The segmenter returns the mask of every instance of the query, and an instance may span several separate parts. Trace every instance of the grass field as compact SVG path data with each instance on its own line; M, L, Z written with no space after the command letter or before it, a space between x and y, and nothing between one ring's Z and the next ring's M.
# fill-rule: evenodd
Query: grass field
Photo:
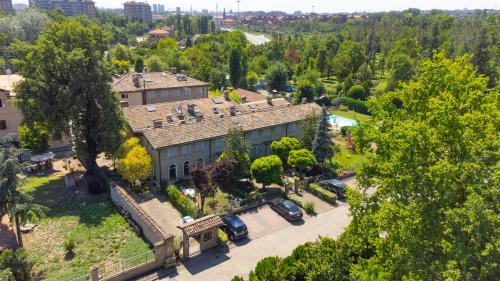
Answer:
M329 112L332 114L343 117L355 120L359 120L364 122L368 122L371 121L371 117L370 116L359 113L352 111L331 110L330 110Z
M89 195L83 187L66 188L62 177L51 176L28 178L20 190L34 197L35 202L46 207L46 217L37 222L39 226L31 233L24 235L25 245L35 263L35 280L69 280L89 272L87 271L96 263L101 269L117 260L124 259L148 251L149 247L148 243L136 235L105 194L101 195ZM76 245L73 255L68 255L62 246L66 238L74 239Z
M334 154L333 160L337 162L342 168L346 168L350 169L355 170L360 167L362 163L366 162L368 158L367 154L363 154L356 153L349 151L346 147L341 145L339 148L340 148L340 152L335 155Z

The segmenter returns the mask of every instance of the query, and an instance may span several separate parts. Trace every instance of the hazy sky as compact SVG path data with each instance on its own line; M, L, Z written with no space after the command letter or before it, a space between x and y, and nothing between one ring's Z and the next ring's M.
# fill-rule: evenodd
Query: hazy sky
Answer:
M314 7L314 12L333 12L376 11L403 10L411 7L422 9L462 9L464 8L473 9L477 8L482 9L489 8L500 9L500 0L400 0L316 0L308 1L306 0L241 0L240 5L240 11L253 10L262 10L266 11L273 10L279 10L289 12L300 10L304 12L310 12ZM221 11L223 8L237 10L237 0L178 0L174 1L154 0L147 0L148 4L164 4L167 9L173 9L178 6L185 10L189 10L191 6L196 10L206 9L215 10L217 2ZM110 8L123 7L124 0L94 0L97 6ZM28 3L28 0L13 0L13 3L20 2Z

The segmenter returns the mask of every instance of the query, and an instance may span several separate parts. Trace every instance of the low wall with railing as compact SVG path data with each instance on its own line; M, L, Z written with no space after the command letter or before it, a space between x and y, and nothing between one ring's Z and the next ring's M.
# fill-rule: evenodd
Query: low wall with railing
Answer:
M111 199L119 208L125 210L128 215L141 227L141 231L145 238L151 242L154 246L152 251L143 253L137 256L115 262L115 263L102 268L94 266L90 273L90 281L117 281L128 280L154 270L161 267L165 267L174 266L176 262L174 251L173 242L174 236L170 234L165 233L147 213L143 211L139 205L128 193L123 187L119 186L115 183L111 181L110 188Z

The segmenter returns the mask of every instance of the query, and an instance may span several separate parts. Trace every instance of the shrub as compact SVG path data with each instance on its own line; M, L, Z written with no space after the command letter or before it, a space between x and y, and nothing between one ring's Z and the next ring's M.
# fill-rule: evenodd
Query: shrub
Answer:
M182 238L181 238L177 236L175 236L173 240L173 247L175 252L179 252L182 248Z
M64 240L63 245L63 246L66 252L69 253L73 253L73 251L76 246L76 244L73 238L72 237L68 237Z
M1 274L4 269L6 273L8 270L13 275L15 280L31 280L31 273L34 263L33 261L29 259L27 251L22 248L17 250L5 249L0 254L0 272Z
M341 97L340 99L341 103L347 106L348 106L349 109L362 114L366 114L368 115L370 114L368 108L366 104L366 102L347 97Z
M317 184L310 184L309 187L310 192L317 196L323 200L329 203L335 203L337 199L337 195L334 193L327 190L323 188Z
M295 196L289 196L288 199L289 200L296 204L298 206L304 208L302 203L299 198L298 198Z
M223 231L219 230L218 233L218 244L221 246L226 246L228 242L228 238L227 234Z
M193 217L195 216L196 208L194 202L185 196L179 191L177 187L173 185L169 185L166 189L165 191L171 203L183 216L187 216L188 215Z
M307 202L303 204L303 208L306 212L306 213L310 215L315 214L315 206L313 202L307 201L309 202Z
M364 87L360 85L354 85L349 89L348 96L351 98L359 100L363 100L367 98L366 92Z
M341 128L341 133L343 137L345 137L349 134L351 133L353 127L351 126L344 126L342 127Z

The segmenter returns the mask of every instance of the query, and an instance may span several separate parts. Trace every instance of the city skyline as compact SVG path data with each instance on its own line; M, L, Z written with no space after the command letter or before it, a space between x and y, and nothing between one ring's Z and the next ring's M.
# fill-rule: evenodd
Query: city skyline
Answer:
M435 9L446 9L450 10L459 9L498 9L500 1L476 0L477 1L465 0L453 0L433 1L429 0L411 1L406 0L394 2L389 0L374 1L358 0L343 2L333 3L327 0L310 1L307 5L303 1L295 0L288 0L286 7L275 1L270 1L258 0L248 1L242 0L240 3L240 11L284 11L290 13L300 10L304 13L308 13L312 11L319 13L360 12L376 12L381 11L404 10L410 8L416 8L424 10ZM203 9L207 9L211 11L215 11L217 3L219 10L223 9L236 11L238 6L237 1L233 0L204 1L198 0L187 0L180 2L174 2L179 4L173 5L171 1L156 1L143 1L151 4L164 4L166 10L173 10L177 7L181 7L183 11L187 11L191 9L199 11ZM97 7L104 8L123 8L123 3L128 1L122 0L94 0ZM28 0L13 0L13 3L23 3L28 4Z

